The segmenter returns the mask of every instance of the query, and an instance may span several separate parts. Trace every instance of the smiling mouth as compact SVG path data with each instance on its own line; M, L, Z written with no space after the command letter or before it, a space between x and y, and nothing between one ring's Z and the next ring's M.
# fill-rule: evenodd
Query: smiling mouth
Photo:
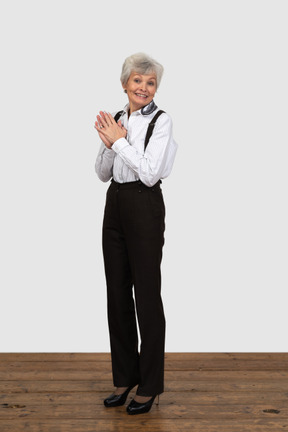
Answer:
M143 98L147 98L149 96L145 95L136 93L135 92L136 96Z

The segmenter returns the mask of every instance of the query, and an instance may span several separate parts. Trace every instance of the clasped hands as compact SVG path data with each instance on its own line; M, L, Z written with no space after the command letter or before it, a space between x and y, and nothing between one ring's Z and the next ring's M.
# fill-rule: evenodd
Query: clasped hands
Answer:
M117 124L116 122L111 114L106 112L100 111L96 117L98 121L95 121L95 128L98 132L100 139L102 140L106 147L110 149L116 140L123 137L125 138L127 134L126 128L122 125L120 119Z

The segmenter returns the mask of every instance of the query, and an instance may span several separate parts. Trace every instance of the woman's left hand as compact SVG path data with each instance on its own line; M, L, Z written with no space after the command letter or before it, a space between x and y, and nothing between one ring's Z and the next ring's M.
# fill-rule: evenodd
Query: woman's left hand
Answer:
M111 114L100 111L100 115L97 115L97 120L95 123L95 127L98 132L100 137L104 137L105 140L102 139L106 146L106 147L111 148L114 142L120 138L124 137L125 138L127 134L127 130L122 125L120 121L117 124L116 122Z

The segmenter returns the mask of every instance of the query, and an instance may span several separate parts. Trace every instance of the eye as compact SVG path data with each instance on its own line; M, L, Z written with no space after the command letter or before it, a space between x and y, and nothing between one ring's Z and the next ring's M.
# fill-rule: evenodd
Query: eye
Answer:
M154 82L150 82L148 83L150 86L154 86L156 84Z
M134 82L139 83L140 81L137 77L136 79L135 77Z

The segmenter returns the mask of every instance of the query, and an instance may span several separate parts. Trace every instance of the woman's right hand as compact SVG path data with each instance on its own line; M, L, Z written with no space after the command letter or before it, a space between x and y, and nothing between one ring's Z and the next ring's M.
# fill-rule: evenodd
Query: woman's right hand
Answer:
M108 149L110 149L112 144L111 144L105 136L98 130L98 134L101 140L105 145ZM96 121L95 122L94 127L97 131L97 128L100 128L100 124Z
M110 149L115 141L123 137L125 138L127 135L127 130L122 124L120 119L117 124L111 114L100 111L100 115L97 115L97 119L95 122L95 127L98 132L99 136L102 140L106 146L106 147Z

